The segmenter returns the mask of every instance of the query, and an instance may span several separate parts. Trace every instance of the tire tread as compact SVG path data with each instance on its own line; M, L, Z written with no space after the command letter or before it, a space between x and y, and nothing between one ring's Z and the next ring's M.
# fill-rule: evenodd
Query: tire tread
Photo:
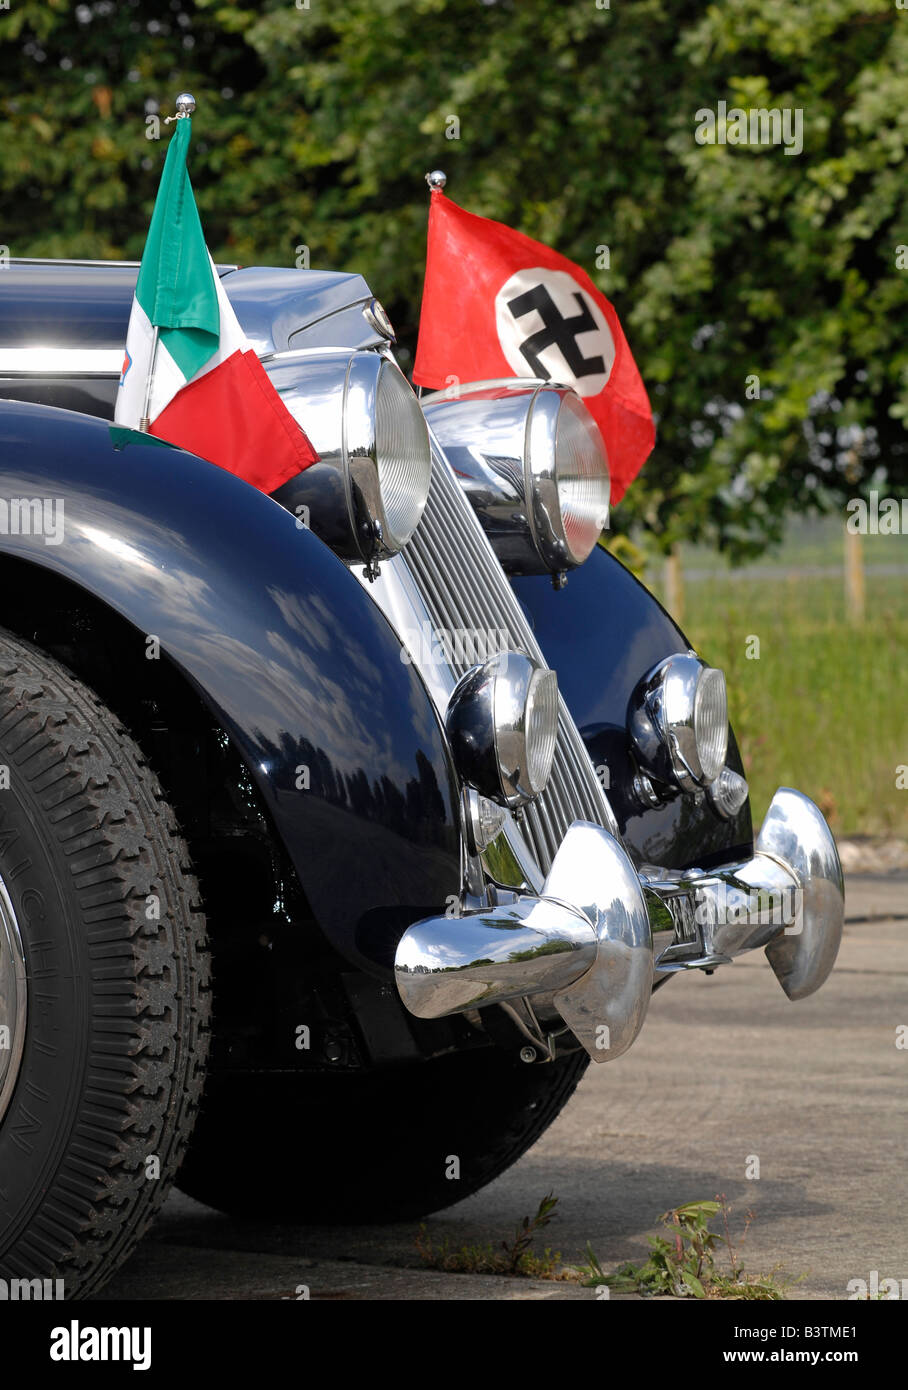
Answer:
M82 1298L96 1291L139 1242L166 1196L188 1143L200 1104L210 1037L211 997L208 948L198 886L185 842L159 783L132 737L100 699L54 658L0 630L0 746L13 774L27 784L70 874L68 888L84 937L90 966L89 1041L75 1113L47 1191L26 1230L0 1260L21 1277L72 1277ZM161 898L160 919L147 920L144 899L154 890ZM144 1177L148 1155L158 1154L162 1176L156 1181Z

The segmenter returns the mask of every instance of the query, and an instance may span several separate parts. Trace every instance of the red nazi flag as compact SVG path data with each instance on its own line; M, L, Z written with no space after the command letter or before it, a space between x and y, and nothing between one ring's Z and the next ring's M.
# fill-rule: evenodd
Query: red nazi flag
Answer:
M432 190L429 219L427 261L414 378L415 383L433 389L445 389L452 377L463 383L509 376L538 377L574 387L595 420L604 440L610 466L612 503L618 502L652 450L655 434L649 399L614 309L581 268L546 246L502 224L464 211L438 190Z

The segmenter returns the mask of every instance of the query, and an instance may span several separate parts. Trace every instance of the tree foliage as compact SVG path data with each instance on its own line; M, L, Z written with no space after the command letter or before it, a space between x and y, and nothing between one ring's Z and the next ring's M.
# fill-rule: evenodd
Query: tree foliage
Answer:
M454 200L551 244L584 266L618 308L658 417L657 449L619 511L619 525L642 521L666 546L679 536L711 538L743 556L777 535L786 510L834 504L876 482L898 487L908 481L908 351L904 330L908 288L905 146L908 139L908 13L897 0L731 0L707 7L685 0L470 0L239 0L172 0L168 7L102 0L73 6L61 0L15 0L0 16L0 183L3 189L2 243L15 255L137 257L141 252L167 136L154 140L146 117L170 112L176 91L189 87L198 99L191 170L209 243L216 258L291 265L304 244L315 267L360 270L391 310L401 334L404 362L414 346L425 247L426 169L444 167ZM745 109L785 107L803 112L803 150L789 155L781 145L698 144L696 113L722 102Z

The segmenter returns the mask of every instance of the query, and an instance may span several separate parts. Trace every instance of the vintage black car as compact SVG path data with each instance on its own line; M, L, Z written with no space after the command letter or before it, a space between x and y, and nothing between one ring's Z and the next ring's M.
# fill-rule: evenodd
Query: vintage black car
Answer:
M137 267L132 264L12 261L0 273L0 1277L63 1279L67 1296L92 1294L132 1249L172 1183L222 1210L311 1224L413 1218L473 1193L526 1151L560 1111L588 1064L620 1057L642 1028L652 991L683 970L711 971L758 946L793 1000L822 985L835 960L843 919L842 875L832 835L811 800L780 788L755 841L742 765L727 719L724 676L697 658L668 613L597 541L608 500L607 461L579 397L551 381L507 379L417 398L395 362L388 319L359 275L219 266L231 304L277 387L321 457L271 498L212 464L112 422Z

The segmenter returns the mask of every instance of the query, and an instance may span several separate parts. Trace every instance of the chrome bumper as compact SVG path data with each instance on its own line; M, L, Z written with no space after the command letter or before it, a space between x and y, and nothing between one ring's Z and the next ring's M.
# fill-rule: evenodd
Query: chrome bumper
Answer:
M407 1010L422 1018L435 1018L514 1000L553 1008L595 1061L613 1060L629 1048L642 1027L654 985L671 973L694 969L711 971L742 953L762 946L788 998L799 999L817 990L830 973L838 951L844 916L844 886L835 840L818 808L801 793L782 787L773 799L749 860L710 871L635 869L619 840L600 826L576 821L565 835L539 897L521 896L508 903L459 916L426 919L408 928L397 948L394 977Z

